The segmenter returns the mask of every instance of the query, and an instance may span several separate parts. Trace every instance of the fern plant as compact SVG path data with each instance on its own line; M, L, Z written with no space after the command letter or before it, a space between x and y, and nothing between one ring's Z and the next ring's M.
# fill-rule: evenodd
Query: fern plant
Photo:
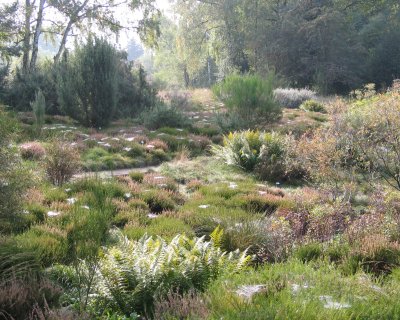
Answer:
M164 297L171 291L187 292L191 289L204 290L210 282L224 272L236 272L246 267L252 258L245 253L237 251L229 253L224 252L211 241L205 241L204 237L191 239L183 235L177 235L169 244L160 237L154 238L146 235L137 241L133 242L122 236L117 230L118 244L106 252L100 266L101 280L99 284L99 296L97 300L101 302L105 308L128 315L135 311L141 314L151 314L155 297Z

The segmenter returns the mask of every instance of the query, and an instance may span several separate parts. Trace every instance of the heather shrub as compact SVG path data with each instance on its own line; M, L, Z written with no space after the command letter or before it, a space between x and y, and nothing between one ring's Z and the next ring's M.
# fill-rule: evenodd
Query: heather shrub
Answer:
M12 144L17 132L17 123L3 111L0 106L0 233L7 232L20 229L20 224L24 225L24 218L22 212L22 199L30 183L31 177L30 172L23 167L17 148Z
M233 74L225 78L221 83L217 84L213 87L213 91L214 95L224 102L226 107L235 113L239 114L246 119L251 119L260 115L265 116L269 121L273 121L280 117L281 113L281 109L275 100L273 92L276 81L275 74L271 73L264 79L257 75L241 75Z
M290 201L281 197L267 194L262 196L260 195L251 195L241 196L239 199L243 201L242 208L248 211L258 213L263 213L269 215L275 212L278 208L291 206L292 204Z
M224 273L234 272L243 269L248 263L250 258L244 253L235 252L226 254L212 242L208 242L203 239L191 239L182 235L178 235L168 243L161 238L143 237L137 241L131 241L119 235L119 242L113 247L106 251L100 265L101 278L98 284L99 292L96 300L109 309L128 315L134 311L140 314L153 314L155 297L159 299L167 296L169 292L178 290L183 293L192 290L204 290L211 281Z
M48 225L37 225L32 227L27 231L15 237L15 239L19 247L26 252L34 252L37 256L42 266L49 266L55 262L65 262L68 258L68 252L67 233L59 228Z
M173 210L175 208L176 204L174 200L170 198L169 194L167 192L163 191L151 190L152 191L144 192L141 196L141 197L148 205L151 211L155 213L159 213L163 211L169 210Z
M67 182L79 171L80 167L80 157L78 152L72 147L68 144L63 142L53 142L47 149L47 156L45 160L45 169L47 176L52 183L57 186L62 185Z
M290 108L299 108L302 103L308 100L316 99L315 98L317 94L313 91L306 89L283 88L278 88L274 90L274 97L277 102L281 107Z
M300 109L301 109L308 112L316 112L325 113L327 112L323 104L318 102L314 100L307 100L301 104Z
M351 210L346 206L338 207L340 206L331 206L327 204L323 205L318 205L313 208L309 213L307 232L306 236L313 240L318 241L329 241L336 235L343 232L347 226L351 218Z
M183 234L189 237L193 237L194 235L193 230L186 224L180 219L171 217L159 216L154 218L149 222L145 225L139 224L140 225L131 224L133 225L127 224L123 230L123 232L129 239L134 240L138 240L146 234L155 237L159 236L168 241L172 240L175 236L179 234Z
M313 242L315 243L310 243L302 245L296 250L295 255L297 258L303 262L309 262L317 259L323 256L323 249L321 244L319 243Z
M154 147L154 149L159 149L165 152L169 151L168 150L168 145L163 141L159 139L154 139L156 140L152 140L147 144Z
M190 291L181 295L177 292L170 291L166 296L159 299L155 301L154 306L154 319L164 320L185 319L199 320L203 319L207 319L210 313L204 296L194 291Z
M28 142L30 143L25 143L20 146L20 152L23 159L28 160L39 160L43 158L45 156L46 152L45 148L43 147L41 143L37 142Z
M360 267L366 272L370 272L376 275L388 274L393 269L399 267L400 263L400 244L397 242L391 242L386 236L379 234L369 234L359 240L357 244L350 250L348 259L345 264ZM355 272L357 269L353 269Z
M144 177L144 173L136 171L132 171L129 173L129 177L134 181L140 183L143 181Z
M143 122L146 127L153 130L158 129L164 127L186 128L191 126L191 122L189 118L183 114L180 110L175 107L171 107L164 104L159 104L151 109L146 111L142 115Z

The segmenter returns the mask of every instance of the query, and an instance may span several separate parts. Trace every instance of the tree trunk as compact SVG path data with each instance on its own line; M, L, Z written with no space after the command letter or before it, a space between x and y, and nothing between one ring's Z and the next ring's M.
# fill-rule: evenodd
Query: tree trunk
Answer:
M30 0L25 0L25 20L24 27L23 48L23 62L22 67L24 72L28 71L29 58L30 50L30 36L31 38L30 31L30 23L32 11L31 3Z
M46 0L40 0L38 11L37 20L32 47L32 53L30 65L30 68L31 72L34 68L35 70L37 60L38 52L38 47L39 39L41 32L42 25L43 19L43 11Z
M183 69L183 73L185 85L185 88L188 88L190 83L190 77L188 72L187 69L186 64Z
M54 62L57 63L58 63L65 48L66 43L67 39L68 36L74 22L72 19L70 19L66 28L64 31L62 40L58 51L54 58Z

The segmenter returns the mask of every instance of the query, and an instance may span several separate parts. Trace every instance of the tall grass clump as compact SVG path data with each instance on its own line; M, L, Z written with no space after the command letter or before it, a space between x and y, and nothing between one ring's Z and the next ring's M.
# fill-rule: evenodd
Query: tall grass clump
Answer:
M16 121L7 115L0 106L0 233L14 231L22 227L24 218L21 208L22 202L21 200L29 184L30 176L29 172L23 166L16 147L12 144L16 136L18 130Z
M241 75L233 74L224 79L225 80L213 87L213 94L222 101L229 110L237 113L246 119L251 119L258 115L262 115L271 121L275 120L281 115L281 110L274 97L274 88L276 81L275 74L271 73L264 79L257 75Z
M36 92L35 97L35 99L31 104L35 119L35 126L38 134L41 134L40 133L45 121L45 117L46 103L45 98L41 90L40 89Z

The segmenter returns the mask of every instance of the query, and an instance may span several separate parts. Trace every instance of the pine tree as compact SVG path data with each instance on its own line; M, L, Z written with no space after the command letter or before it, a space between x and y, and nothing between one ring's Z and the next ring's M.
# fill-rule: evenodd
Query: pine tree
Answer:
M75 53L70 57L65 57L59 67L58 78L58 88L59 102L64 112L84 125L90 127L103 127L109 124L115 112L117 99L117 69L118 63L116 50L106 40L95 38L89 38L87 44L77 48Z

